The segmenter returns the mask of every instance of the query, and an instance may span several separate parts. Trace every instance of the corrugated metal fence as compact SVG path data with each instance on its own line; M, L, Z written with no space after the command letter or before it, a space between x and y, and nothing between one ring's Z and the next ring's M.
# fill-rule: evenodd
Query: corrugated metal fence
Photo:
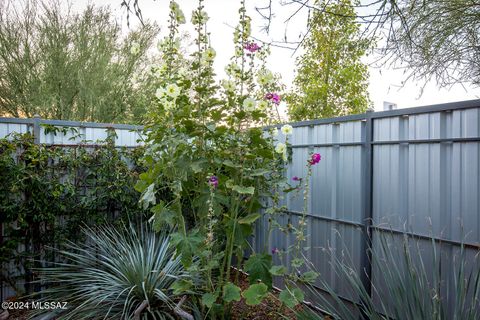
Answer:
M143 127L131 125L92 123L71 121L47 120L36 117L32 119L0 118L0 138L8 138L10 134L31 132L34 136L35 142L53 146L73 147L79 145L90 147L95 147L101 145L108 138L114 141L116 147L135 147L143 144ZM8 285L0 279L0 301L17 294L12 287ZM4 239L4 225L0 223L0 245ZM18 270L13 262L11 265L1 265L2 268L7 268L7 270ZM25 279L19 278L16 283L20 286L24 283Z
M142 132L144 127L132 125L83 122L74 121L52 120L41 119L40 117L35 117L30 119L8 118L0 118L0 138L3 138L12 133L25 133L29 132L34 135L37 143L41 143L49 145L63 145L67 146L80 144L89 145L94 145L100 141L104 141L111 135L115 135L115 145L119 147L134 147L142 144L143 139ZM50 129L54 127L66 130L60 133Z
M330 119L293 123L294 131L290 140L293 150L293 160L287 170L288 179L305 176L307 157L314 152L319 152L323 159L313 170L308 208L308 237L306 246L311 248L307 254L322 276L344 298L353 299L346 279L335 273L330 264L335 254L340 260L346 249L351 254L354 269L364 276L365 284L369 284L368 279L373 279L373 285L381 291L383 285L377 280L381 270L371 263L365 248L379 245L377 236L386 232L401 241L406 233L418 240L427 269L432 267L428 246L432 247L432 237L436 243L442 243L442 253L446 258L444 268L450 268L453 256L464 242L470 257L477 253L480 242L480 100L471 101L348 116ZM296 225L303 208L303 198L288 194L284 202L288 210L281 222L285 225L290 222ZM269 248L285 249L293 243L293 237L277 231L272 238ZM265 229L268 222L266 215L256 229L255 246L260 251L267 240ZM323 248L334 248L333 257L330 251Z
M332 258L323 248L336 248L339 255L344 248L352 255L353 267L367 278L373 279L373 286L382 286L375 281L380 270L371 264L365 249L376 242L376 235L387 232L396 234L401 238L406 230L427 246L432 240L450 245L451 256L458 251L463 241L472 255L477 252L480 242L480 100L462 102L341 117L337 118L293 123L294 131L291 141L293 148L293 160L287 170L288 178L305 176L305 164L310 153L319 152L323 158L319 165L314 168L310 192L308 214L308 234L309 258L330 284L345 298L352 298L344 279L338 276L330 266L329 262ZM36 132L40 143L70 144L85 140L105 139L112 128L117 135L116 142L117 146L135 146L140 136L141 127L33 119L0 119L0 138L11 132ZM295 224L302 210L303 200L288 194L285 201L288 211L283 223L291 222ZM74 127L85 137L78 138L42 133L42 125ZM261 251L266 241L265 227L267 223L266 216L257 226L254 244ZM275 231L269 247L286 248L292 243L291 237Z

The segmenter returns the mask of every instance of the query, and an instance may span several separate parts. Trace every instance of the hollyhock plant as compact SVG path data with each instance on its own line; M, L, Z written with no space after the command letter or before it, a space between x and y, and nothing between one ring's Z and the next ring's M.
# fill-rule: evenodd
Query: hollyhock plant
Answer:
M293 127L290 125L285 125L281 127L281 130L284 135L292 135L293 133Z
M210 176L208 180L208 183L212 186L216 188L218 187L218 182L219 184L218 177L216 176Z
M250 53L254 53L262 48L256 43L254 42L250 42L246 44L245 43L244 49L250 52Z
M146 125L147 146L150 152L145 158L146 173L141 176L136 188L156 201L147 203L152 209L154 225L159 228L166 225L172 228L172 243L186 268L190 268L195 263L198 277L207 280L187 288L185 283L175 283L186 292L198 292L202 295L198 302L202 304L202 310L210 314L215 313L215 319L224 319L223 309L227 312L231 301L219 293L227 291L239 292L230 275L234 262L242 269L242 257L232 258L250 247L249 238L254 229L253 225L258 218L258 207L266 195L274 198L277 185L284 184L284 171L289 149L288 138L281 142L275 137L280 129L274 127L281 120L275 106L280 100L279 94L283 89L278 76L265 70L268 59L268 46L260 47L250 40L250 20L246 15L245 2L241 0L240 23L235 30L235 53L225 69L227 78L218 83L213 66L216 53L210 42L210 34L206 25L208 16L204 9L203 0L199 0L198 9L194 11L192 18L197 34L194 41L197 49L188 57L177 42L181 19L180 10L174 1L171 7L169 34L161 43L162 65L151 78L154 84L156 99L151 111L151 123ZM252 255L250 266L258 265L254 260L269 256L271 251L266 247L262 255ZM225 308L212 308L213 303L222 304ZM272 128L271 134L263 130L264 126ZM263 282L268 284L269 278L266 274ZM287 125L282 132L291 132ZM264 99L267 93L271 94L270 99ZM250 273L249 267L245 263L245 270Z
M321 155L318 153L314 153L313 155L312 153L311 160L310 158L309 163L310 165L314 165L320 162L321 158Z
M243 102L243 107L244 107L246 111L251 111L255 110L256 105L256 101L252 98L246 98Z
M279 104L281 99L280 97L281 96L276 93L267 93L265 97L266 100L268 100L277 105Z

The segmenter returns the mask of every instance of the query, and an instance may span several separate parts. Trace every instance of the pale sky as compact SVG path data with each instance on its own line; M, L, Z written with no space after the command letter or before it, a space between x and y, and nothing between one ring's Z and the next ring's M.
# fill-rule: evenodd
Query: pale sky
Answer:
M480 98L480 89L469 86L455 85L450 90L440 89L433 83L428 83L420 96L422 84L409 82L402 88L401 84L404 77L404 70L381 69L370 67L370 76L369 91L371 100L376 111L382 111L384 101L396 103L399 108L403 108ZM210 19L207 25L210 32L212 45L218 53L214 66L219 77L224 77L224 67L233 53L233 31L231 27L235 26L238 21L239 0L205 0L205 7ZM279 40L284 37L285 26L283 22L292 11L291 7L285 9L279 5L279 0L272 1L278 4L274 8L275 19L269 36L261 31L261 26L264 22L253 8L265 6L269 0L246 0L248 13L252 18L252 35L262 40L267 41L271 39ZM292 57L292 50L272 47L272 53L269 60L270 69L281 74L283 83L290 86L294 77L295 60L299 53ZM145 19L156 21L162 27L162 35L167 31L168 5L169 0L138 0ZM74 11L81 10L89 3L93 3L97 5L108 5L114 12L118 20L127 31L125 9L120 7L121 0L72 0ZM288 28L288 38L293 41L304 28L306 16L302 15L290 22ZM186 16L186 21L190 21L191 13L197 5L197 0L177 0ZM138 23L138 19L131 15L130 20L131 28ZM182 29L193 34L193 29L184 25ZM373 61L378 57L373 56L366 58L366 62Z

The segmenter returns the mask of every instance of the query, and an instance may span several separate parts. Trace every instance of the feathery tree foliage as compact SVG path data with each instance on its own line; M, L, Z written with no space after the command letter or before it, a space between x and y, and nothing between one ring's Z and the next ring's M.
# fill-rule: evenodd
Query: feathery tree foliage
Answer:
M360 59L366 54L371 42L360 38L360 26L355 20L355 13L352 7L352 0L346 0L324 1L318 1L317 5L323 6L328 13L314 10L308 25L310 32L303 43L304 53L297 61L298 70L294 83L295 87L293 92L287 97L289 117L296 121L365 112L369 104L368 91L368 68Z
M5 1L0 2L0 116L31 117L36 113L45 118L107 122L118 122L123 121L138 122L145 113L148 102L143 88L132 80L139 71L145 68L146 54L159 30L157 26L146 24L140 29L132 31L127 36L122 36L120 26L114 21L108 8L88 6L82 13L72 13L58 1L26 0L21 2Z

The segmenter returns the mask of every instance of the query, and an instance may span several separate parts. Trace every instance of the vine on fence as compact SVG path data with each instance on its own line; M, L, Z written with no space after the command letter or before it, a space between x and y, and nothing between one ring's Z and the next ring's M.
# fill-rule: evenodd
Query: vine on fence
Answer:
M75 147L62 147L35 144L31 134L16 134L6 139L0 139L0 222L4 227L4 233L0 240L0 263L13 263L17 270L9 270L3 267L0 276L0 280L6 282L19 292L35 290L27 282L35 278L34 269L40 265L36 260L53 261L53 252L44 249L48 246L61 246L65 240L80 241L79 226L84 223L97 225L107 222L119 223L127 219L133 220L139 218L144 210L138 206L139 194L132 188L143 169L139 161L143 151L142 147L117 149L110 139L96 146L79 145ZM25 288L17 288L15 284L18 277L25 277L26 283Z

